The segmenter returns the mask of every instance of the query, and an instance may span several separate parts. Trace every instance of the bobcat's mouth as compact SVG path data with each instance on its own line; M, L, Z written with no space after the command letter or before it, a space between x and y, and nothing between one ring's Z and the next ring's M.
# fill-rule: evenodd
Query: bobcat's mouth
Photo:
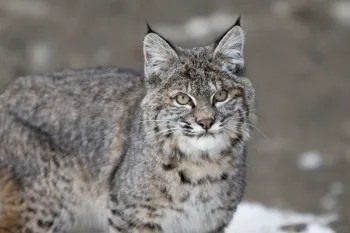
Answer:
M218 128L214 129L215 128L205 129L193 128L193 127L189 125L184 125L186 126L182 126L182 134L189 137L216 137L214 136L223 133L222 128Z
M200 138L201 137L205 137L209 136L213 137L216 135L210 132L195 133L191 132L184 131L183 134L184 135L188 137L196 137Z

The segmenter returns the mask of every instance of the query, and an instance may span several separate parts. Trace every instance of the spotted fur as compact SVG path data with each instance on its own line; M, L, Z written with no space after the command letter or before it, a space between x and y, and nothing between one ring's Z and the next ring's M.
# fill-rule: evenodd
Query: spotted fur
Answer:
M246 149L245 145L250 133L250 127L254 122L254 90L250 81L244 75L244 61L243 56L244 34L239 20L212 45L187 49L176 46L150 28L144 40L145 67L143 75L134 70L127 70L115 68L96 68L77 70L67 70L55 73L20 78L10 85L0 100L0 184L6 188L0 191L0 207L0 233L11 232L33 233L50 232L55 233L72 232L150 233L222 233L232 218L236 208L243 196L245 184ZM184 94L190 99L185 105L177 101L178 94ZM227 95L226 99L218 101L215 94L223 89ZM208 120L204 125L200 119Z

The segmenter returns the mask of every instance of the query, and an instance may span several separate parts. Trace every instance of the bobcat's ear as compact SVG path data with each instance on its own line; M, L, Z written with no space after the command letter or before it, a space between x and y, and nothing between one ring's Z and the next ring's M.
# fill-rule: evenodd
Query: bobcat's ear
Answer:
M175 47L168 41L163 37L152 29L147 22L148 31L144 39L143 46L144 59L145 65L144 63L145 74L146 78L152 75L159 75L161 71L165 71L179 58L175 51Z
M245 38L244 32L240 25L241 16L236 21L234 25L225 32L222 36L217 39L215 43L214 58L220 59L223 65L222 68L225 72L234 73L244 68L244 61L243 54Z

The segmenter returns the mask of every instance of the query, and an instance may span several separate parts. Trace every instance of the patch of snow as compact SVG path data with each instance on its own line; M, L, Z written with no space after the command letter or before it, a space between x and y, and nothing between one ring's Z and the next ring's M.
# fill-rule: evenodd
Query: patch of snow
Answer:
M222 13L224 12L216 12L205 17L195 17L190 19L183 24L179 25L161 25L156 27L161 33L167 36L172 38L172 40L183 41L202 38L220 32L227 29L234 24L238 16L237 15Z
M340 23L345 25L350 26L350 1L332 1L331 9L331 13L334 18Z
M33 70L37 72L45 71L47 68L49 63L50 63L52 56L52 50L49 44L47 43L38 43L29 47L28 53L30 65L32 69Z
M321 205L323 209L329 211L329 210L333 210L335 209L337 204L337 200L332 196L328 195L326 195L322 198L321 203Z
M298 164L301 169L306 170L314 170L322 166L323 164L323 159L321 155L316 151L311 151L303 153L298 157Z
M234 14L228 14L220 12L215 12L217 13L214 13L208 17L207 22L209 24L209 28L212 30L219 32L226 30L233 25L236 21L238 17L238 15Z
M191 37L196 38L200 37L205 36L208 34L210 28L209 27L207 20L204 18L203 18L197 17L199 18L194 18L189 21L184 25L184 29L188 36Z
M299 213L291 211L286 211L275 208L271 208L257 203L243 202L238 207L237 213L235 215L233 220L225 231L227 233L287 233L286 229L298 228L298 232L303 233L336 233L332 229L327 226L330 223L337 220L337 215L333 214L321 216L316 216L312 214Z

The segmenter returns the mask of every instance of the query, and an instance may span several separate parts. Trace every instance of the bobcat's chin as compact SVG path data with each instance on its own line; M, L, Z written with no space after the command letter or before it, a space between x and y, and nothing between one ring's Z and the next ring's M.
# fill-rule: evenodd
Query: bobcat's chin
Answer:
M205 155L211 157L219 156L222 151L226 149L230 146L230 140L228 136L223 133L219 133L213 134L215 133L206 132L208 133L202 133L195 136L188 136L184 135L178 136L177 141L177 146L180 150L183 153L187 156L192 157L199 157Z

